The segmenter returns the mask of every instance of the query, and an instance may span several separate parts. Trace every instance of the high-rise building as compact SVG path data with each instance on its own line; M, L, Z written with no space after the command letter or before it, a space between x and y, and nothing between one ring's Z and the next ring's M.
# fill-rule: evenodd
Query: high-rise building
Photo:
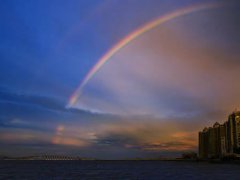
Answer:
M220 125L219 129L219 133L220 147L220 155L225 155L227 152L227 144L226 129L226 123L222 124L224 125Z
M240 113L235 116L236 130L236 149L235 150L240 153Z
M203 159L209 158L208 157L208 150L207 152L208 148L208 128L205 127L202 132L199 132L199 157Z

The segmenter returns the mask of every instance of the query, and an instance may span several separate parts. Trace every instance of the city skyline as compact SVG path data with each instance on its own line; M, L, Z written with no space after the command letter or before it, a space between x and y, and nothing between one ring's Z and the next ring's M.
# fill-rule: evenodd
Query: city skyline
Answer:
M133 158L140 157L147 158L164 157L176 157L187 151L198 151L198 133L204 126L210 126L215 122L224 123L230 112L236 108L240 108L240 84L238 78L240 70L239 52L240 42L240 5L238 1L212 0L204 0L162 1L148 0L114 1L110 0L76 1L67 2L63 0L43 1L30 1L26 2L12 1L2 1L0 7L2 14L0 21L1 54L0 71L0 154L16 156L38 154L53 154L110 159Z
M228 117L227 121L226 121L222 124L215 122L213 126L211 127L206 127L201 131L199 133L199 158L203 159L214 158L222 158L236 154L234 155L236 155L240 153L240 111L235 110L235 111L231 113Z

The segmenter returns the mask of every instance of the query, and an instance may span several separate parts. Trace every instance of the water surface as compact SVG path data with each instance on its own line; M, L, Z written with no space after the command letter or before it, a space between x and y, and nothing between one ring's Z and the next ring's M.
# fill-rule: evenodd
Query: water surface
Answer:
M235 180L240 179L240 165L230 164L213 164L201 162L177 162L155 161L0 161L0 179L115 179L113 180L122 179L144 179L148 180L155 179L205 179L203 180L211 179L228 179Z

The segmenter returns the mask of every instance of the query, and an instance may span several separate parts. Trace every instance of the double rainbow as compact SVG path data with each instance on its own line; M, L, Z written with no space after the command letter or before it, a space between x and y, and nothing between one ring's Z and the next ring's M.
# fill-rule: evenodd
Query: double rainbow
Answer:
M223 3L209 3L207 4L200 4L183 8L170 13L160 17L152 21L147 23L134 31L125 37L111 48L110 49L106 54L102 56L96 64L88 73L74 93L71 96L69 100L68 106L70 107L76 104L77 101L80 95L83 88L87 83L96 73L112 56L129 43L136 38L156 27L162 24L178 17L182 16L195 12L203 10L211 9L216 8L223 6Z

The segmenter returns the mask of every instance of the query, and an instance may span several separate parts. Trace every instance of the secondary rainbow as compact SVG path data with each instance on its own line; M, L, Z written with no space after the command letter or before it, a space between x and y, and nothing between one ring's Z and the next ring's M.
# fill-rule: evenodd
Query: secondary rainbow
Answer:
M141 35L162 24L178 17L186 15L195 12L203 10L217 8L223 6L223 3L210 3L206 4L200 4L183 8L162 16L142 26L131 33L125 37L110 49L106 54L102 56L96 64L89 72L83 80L79 87L77 89L72 95L69 100L68 107L75 105L78 99L81 94L82 89L87 83L94 75L112 56L129 43L133 40Z

